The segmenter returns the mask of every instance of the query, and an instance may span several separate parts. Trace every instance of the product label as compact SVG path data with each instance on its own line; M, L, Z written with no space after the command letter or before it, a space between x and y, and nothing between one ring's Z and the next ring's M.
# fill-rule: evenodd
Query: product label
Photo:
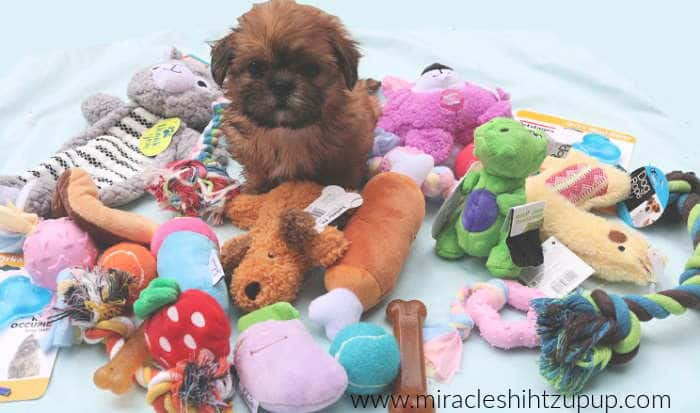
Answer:
M545 203L544 201L538 201L514 207L510 209L506 222L510 222L510 238L514 237L529 231L539 229L542 225L544 217Z
M670 195L668 183L663 172L657 168L650 166L645 166L634 171L630 174L631 186L631 190L629 198L618 205L618 214L627 224L637 228L642 228L650 225L657 221L662 215L668 204Z
M315 228L319 233L329 224L339 217L346 211L361 206L363 202L362 196L357 193L345 191L342 187L333 185L324 188L320 197L310 204L305 210L313 216L316 222Z
M162 120L144 132L139 139L139 149L145 156L155 156L161 153L167 149L171 142L173 137L177 132L181 124L181 120L178 118L170 118Z
M41 398L47 390L58 351L57 348L45 353L41 348L40 342L48 332L51 324L48 320L48 314L46 310L34 316L16 319L0 330L0 364L0 403L11 401L31 400ZM26 276L22 257L18 255L0 254L0 282L10 277L20 275Z
M549 297L556 298L562 298L573 290L594 273L594 270L567 247L554 237L551 237L542 244L544 259L544 263L538 267L528 268L523 271L521 278L527 285L538 289L544 294Z
M209 263L209 270L212 275L212 284L213 286L219 283L223 279L225 275L217 251L212 250L210 254Z
M636 143L636 138L629 134L551 115L544 114L528 110L518 110L515 116L523 125L531 129L546 133L550 140L548 147L549 156L564 157L572 148L586 153L590 156L612 165L619 165L627 170L630 166L634 147Z

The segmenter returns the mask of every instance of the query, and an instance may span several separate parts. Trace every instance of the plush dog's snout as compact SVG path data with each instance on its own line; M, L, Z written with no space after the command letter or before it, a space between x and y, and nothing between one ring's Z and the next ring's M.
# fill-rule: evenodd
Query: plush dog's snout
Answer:
M254 301L260 292L261 288L261 287L260 283L256 282L251 282L245 287L244 291L246 296L252 301Z
M295 84L293 80L288 78L282 77L277 77L272 79L270 83L270 87L275 95L281 98L289 96L295 88Z

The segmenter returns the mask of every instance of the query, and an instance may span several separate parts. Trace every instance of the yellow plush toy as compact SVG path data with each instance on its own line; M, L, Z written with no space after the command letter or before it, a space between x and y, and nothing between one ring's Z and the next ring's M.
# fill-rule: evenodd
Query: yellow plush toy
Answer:
M626 199L630 191L630 179L626 173L612 166L604 164L578 151L572 151L564 158L548 158L542 165L543 172L528 179L526 185L527 202L546 201L544 223L541 233L545 239L553 235L594 269L597 277L614 282L630 282L638 284L645 284L655 281L652 260L653 250L648 242L642 235L626 226L608 220L589 212L592 209L604 209Z

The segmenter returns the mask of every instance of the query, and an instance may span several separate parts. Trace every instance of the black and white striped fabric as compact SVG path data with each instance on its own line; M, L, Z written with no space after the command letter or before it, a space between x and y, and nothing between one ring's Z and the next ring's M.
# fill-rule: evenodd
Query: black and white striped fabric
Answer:
M42 177L50 177L57 180L66 169L77 167L86 170L92 177L97 187L102 189L127 180L143 172L146 166L151 159L140 152L138 148L138 141L142 133L163 119L138 106L115 125L108 129L107 134L92 139L85 145L57 153L35 168L27 171L19 178L26 183Z

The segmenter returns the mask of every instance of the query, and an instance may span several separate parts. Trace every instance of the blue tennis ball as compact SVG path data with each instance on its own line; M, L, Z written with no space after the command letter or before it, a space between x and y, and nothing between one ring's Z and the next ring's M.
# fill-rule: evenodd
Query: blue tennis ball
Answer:
M347 392L354 394L378 394L384 392L397 376L400 364L400 356L398 344L394 336L388 333L380 326L369 323L356 323L346 327L339 332L334 339L330 348L330 352L346 371L349 383Z

